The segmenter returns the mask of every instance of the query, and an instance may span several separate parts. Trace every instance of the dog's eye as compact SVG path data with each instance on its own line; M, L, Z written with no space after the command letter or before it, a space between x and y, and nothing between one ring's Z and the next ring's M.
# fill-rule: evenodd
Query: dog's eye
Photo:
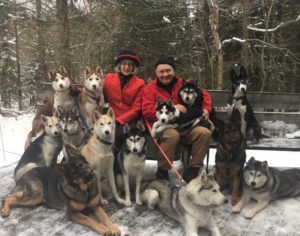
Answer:
M105 125L103 124L105 123L100 123L101 126Z
M164 112L168 115L169 113L169 111Z
M137 136L136 141L139 141L141 139L138 137Z
M212 192L216 193L218 191L216 189L212 189Z
M91 77L89 80L92 81Z
M47 126L51 128L53 126L51 125Z
M260 174L255 175L258 177L259 177L263 176Z
M59 126L59 123L57 123L56 126Z
M113 123L109 122L107 123L110 125Z
M251 176L254 176L254 173L253 172L249 172Z
M98 81L99 79L97 76L96 80Z
M58 82L58 79L53 80L56 82Z
M64 77L61 77L61 80L64 80Z

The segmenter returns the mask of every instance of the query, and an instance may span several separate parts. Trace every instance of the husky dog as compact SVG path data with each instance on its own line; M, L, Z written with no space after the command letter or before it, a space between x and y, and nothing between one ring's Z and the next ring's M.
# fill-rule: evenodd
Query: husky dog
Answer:
M112 108L109 108L107 114L103 115L98 112L99 111L94 111L94 116L95 122L93 130L93 134L90 138L85 146L81 150L81 154L90 164L95 171L97 178L97 183L101 199L101 203L105 205L109 202L103 198L101 187L101 178L105 176L108 180L113 194L115 198L118 203L125 204L124 200L120 198L116 189L116 186L113 168L114 164L114 157L112 151L112 147L114 142L115 134L115 116Z
M120 236L121 234L120 230L116 227L100 205L100 197L97 190L96 178L92 169L83 157L79 156L73 156L66 164L58 165L51 167L38 167L26 173L17 183L13 193L3 198L1 210L2 217L8 217L12 207L19 206L36 206L45 203L50 207L57 209L62 210L66 213L65 218L76 223L89 227L102 235ZM98 221L94 218L83 214L85 209L89 209L93 211Z
M241 115L241 130L243 134L247 140L251 140L257 142L263 137L266 137L262 133L262 129L255 117L251 106L246 96L247 88L247 73L245 67L241 66L239 75L236 74L234 70L230 70L230 78L232 85L232 95L229 100L228 109L228 115L231 116L233 108L238 109Z
M157 206L164 213L175 220L180 222L185 229L186 236L197 236L198 227L204 227L210 230L213 236L219 236L220 233L213 216L213 206L218 206L226 203L227 201L226 197L219 191L219 187L218 185L211 176L207 175L205 170L202 170L199 176L191 181L186 185L179 187L172 187L169 181L163 180L157 180L149 184L145 191L143 192L142 197L143 202L151 209Z
M41 115L41 119L44 126L45 130L42 135L41 135L32 142L24 152L17 165L14 171L14 177L16 182L26 173L32 169L41 166L49 166L55 164L57 160L57 157L62 148L61 132L59 124L58 119L55 115L51 117Z
M171 98L168 99L167 102L163 102L162 98L158 98L156 105L156 115L158 119L153 125L151 132L151 136L154 138L158 138L161 133L165 130L169 128L176 128L177 126L176 121L180 114L180 111L175 107Z
M32 129L29 133L26 140L25 145L25 150L29 145L33 138L37 137L45 130L41 121L41 115L52 116L57 109L58 106L61 106L64 110L68 111L72 109L75 104L75 100L70 94L69 87L70 89L71 82L66 70L63 66L61 66L57 71L53 71L49 70L48 73L49 78L52 82L52 86L54 90L54 96L50 97L48 101L44 104L40 106L32 122Z
M128 124L125 124L124 127L125 141L121 148L120 152L118 156L118 162L122 173L125 191L125 206L131 206L130 196L129 177L134 176L136 180L135 193L135 198L137 206L142 204L140 196L140 190L141 182L144 170L146 154L146 137L145 128L139 120L136 126L130 128Z
M61 127L61 132L63 143L63 153L65 158L67 158L63 160L66 161L69 157L67 149L70 147L75 150L77 150L79 154L80 153L80 149L86 144L88 139L89 139L90 135L87 131L82 125L79 118L79 113L77 108L75 107L70 111L65 111L62 107L58 106L56 113Z
M218 143L217 148L215 159L216 171L216 180L222 189L228 185L232 187L232 205L235 205L237 202L241 187L242 179L242 172L246 158L246 144L242 133L240 129L240 115L238 110L234 109L232 115L230 122L225 124L219 129L220 135Z
M213 121L209 120L204 120L203 116L202 115L203 113L201 109L202 104L203 100L202 92L193 81L186 82L184 79L178 93L182 104L187 108L187 112L183 114L181 114L180 119L182 124L180 125L181 129L181 130L185 130L189 131L189 130L197 125L200 125L205 127L213 131L215 127ZM216 115L212 116L210 113L210 117L216 117Z
M252 199L257 201L256 205L244 212L244 218L250 219L254 217L254 215L268 206L271 201L281 198L293 197L300 196L300 169L288 169L281 171L275 168L269 167L266 161L262 162L258 161L253 157L247 162L247 163L244 169L244 175L243 192L241 200L233 207L232 211L237 213Z
M81 115L85 120L86 126L92 128L94 123L93 120L93 114L94 110L98 110L101 114L104 103L103 86L103 82L101 78L103 77L102 71L100 67L97 68L96 71L92 71L87 67L84 72L84 86L81 90L79 96L78 103L79 111Z

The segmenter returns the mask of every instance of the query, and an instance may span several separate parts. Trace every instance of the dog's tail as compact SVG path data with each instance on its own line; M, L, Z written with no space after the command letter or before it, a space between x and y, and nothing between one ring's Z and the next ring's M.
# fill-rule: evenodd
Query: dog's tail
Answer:
M35 163L29 163L24 166L15 171L14 177L16 182L20 180L21 177L31 170L39 166Z

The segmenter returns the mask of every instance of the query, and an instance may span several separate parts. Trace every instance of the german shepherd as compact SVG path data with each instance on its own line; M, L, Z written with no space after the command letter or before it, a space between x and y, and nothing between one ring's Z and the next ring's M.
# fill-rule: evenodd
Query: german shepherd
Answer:
M242 179L242 173L244 165L246 158L246 143L240 128L241 128L240 119L240 114L238 110L234 108L230 121L223 126L219 128L219 139L215 158L216 172L216 180L222 189L229 185L232 189L232 205L235 205L238 201L239 194L241 189Z
M96 178L91 167L82 156L73 156L66 164L58 165L51 167L38 167L28 172L18 181L14 192L10 195L5 197L2 202L1 213L2 217L9 217L11 207L16 206L35 206L42 203L46 203L50 207L65 211L67 219L89 227L102 235L120 235L120 230L113 224L100 205L100 196L97 189ZM83 210L88 209L86 208L92 209L97 217L102 223L97 222L95 219L82 214Z

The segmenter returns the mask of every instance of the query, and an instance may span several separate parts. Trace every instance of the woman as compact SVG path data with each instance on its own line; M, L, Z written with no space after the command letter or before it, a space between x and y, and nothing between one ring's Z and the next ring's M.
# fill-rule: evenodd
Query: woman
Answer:
M109 73L105 76L104 81L104 95L106 100L112 108L115 114L117 127L116 128L115 146L119 149L124 139L123 130L123 125L126 123L131 123L135 121L140 117L141 113L142 94L142 90L144 86L144 81L136 75L141 62L140 58L136 56L134 52L128 50L124 50L116 57L115 64L115 73ZM117 154L118 150L115 150L114 154Z

